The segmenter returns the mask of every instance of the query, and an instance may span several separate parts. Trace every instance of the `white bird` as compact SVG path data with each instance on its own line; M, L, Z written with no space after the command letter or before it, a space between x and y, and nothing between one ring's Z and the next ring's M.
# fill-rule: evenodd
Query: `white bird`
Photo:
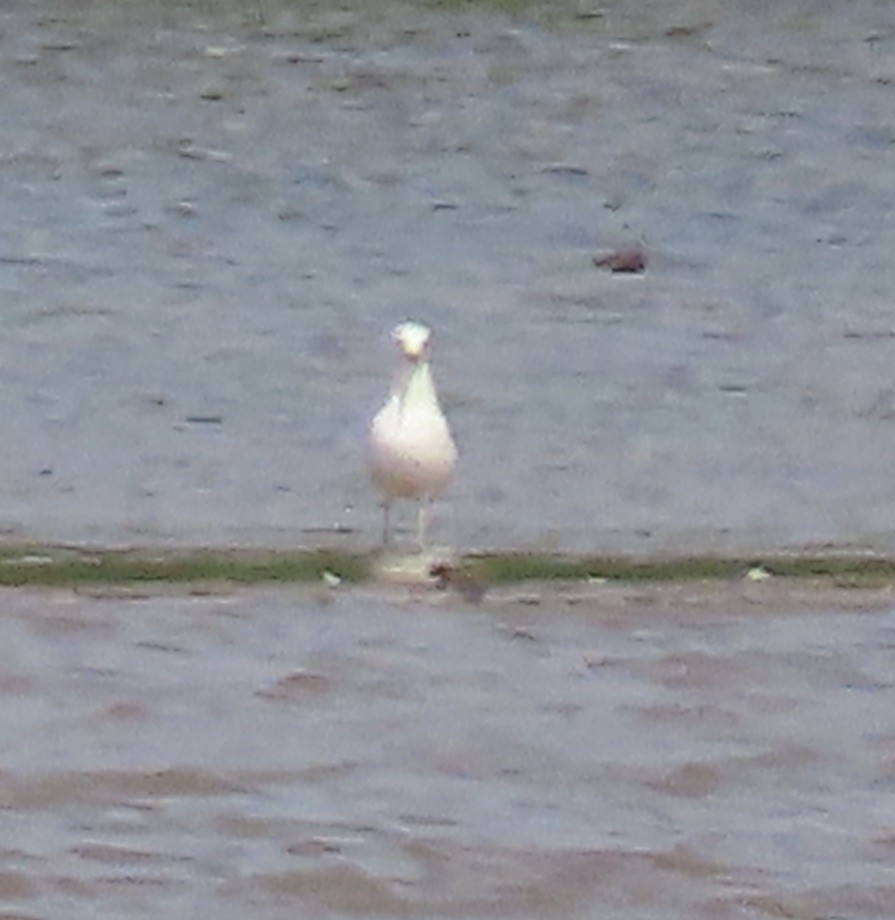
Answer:
M390 511L392 502L398 497L419 500L418 537L420 549L424 549L428 514L432 501L441 494L451 479L457 460L457 450L447 421L440 407L429 363L431 330L419 323L410 321L399 324L392 332L392 338L401 351L403 359L395 378L388 400L372 421L369 442L371 478L383 497L383 545L390 541Z

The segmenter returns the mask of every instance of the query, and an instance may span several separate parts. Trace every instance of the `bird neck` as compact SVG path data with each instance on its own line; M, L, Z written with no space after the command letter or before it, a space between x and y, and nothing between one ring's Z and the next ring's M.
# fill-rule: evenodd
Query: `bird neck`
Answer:
M437 399L429 363L423 359L419 361L402 366L398 372L393 388L393 397L397 399L402 410L423 405L438 405Z

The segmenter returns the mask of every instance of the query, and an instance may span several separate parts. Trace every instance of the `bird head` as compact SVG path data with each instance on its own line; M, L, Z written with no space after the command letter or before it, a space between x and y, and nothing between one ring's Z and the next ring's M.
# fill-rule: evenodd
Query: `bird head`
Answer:
M432 334L430 329L421 323L411 321L407 321L396 326L392 333L392 337L405 357L414 362L419 362L427 357Z

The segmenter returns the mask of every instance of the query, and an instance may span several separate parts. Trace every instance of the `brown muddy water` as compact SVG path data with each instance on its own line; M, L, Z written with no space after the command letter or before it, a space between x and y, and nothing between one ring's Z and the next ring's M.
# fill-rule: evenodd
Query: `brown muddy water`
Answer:
M895 692L891 663L895 641L895 593L745 583L656 589L604 585L503 590L468 608L451 595L400 590L250 590L210 596L81 596L64 590L0 591L0 918L162 917L273 918L320 917L579 917L633 920L767 918L883 918L895 915Z
M466 4L9 0L0 6L0 306L5 324L0 350L0 529L15 538L112 544L372 545L380 527L360 448L367 419L385 392L391 357L385 332L408 315L429 321L437 330L436 371L463 452L460 474L433 533L460 548L721 552L833 543L895 548L895 342L891 305L895 283L895 5L879 1L755 3L702 0ZM650 253L645 275L622 277L594 267L593 255L634 243Z

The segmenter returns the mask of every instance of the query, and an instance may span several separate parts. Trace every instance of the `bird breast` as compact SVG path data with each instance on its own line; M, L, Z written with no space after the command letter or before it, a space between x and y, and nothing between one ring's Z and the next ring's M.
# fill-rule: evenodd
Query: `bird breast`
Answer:
M371 472L375 484L387 498L420 498L437 496L448 484L456 464L457 452L449 427L438 403L428 364L424 362L416 366L397 383L388 401L373 420L370 441Z

